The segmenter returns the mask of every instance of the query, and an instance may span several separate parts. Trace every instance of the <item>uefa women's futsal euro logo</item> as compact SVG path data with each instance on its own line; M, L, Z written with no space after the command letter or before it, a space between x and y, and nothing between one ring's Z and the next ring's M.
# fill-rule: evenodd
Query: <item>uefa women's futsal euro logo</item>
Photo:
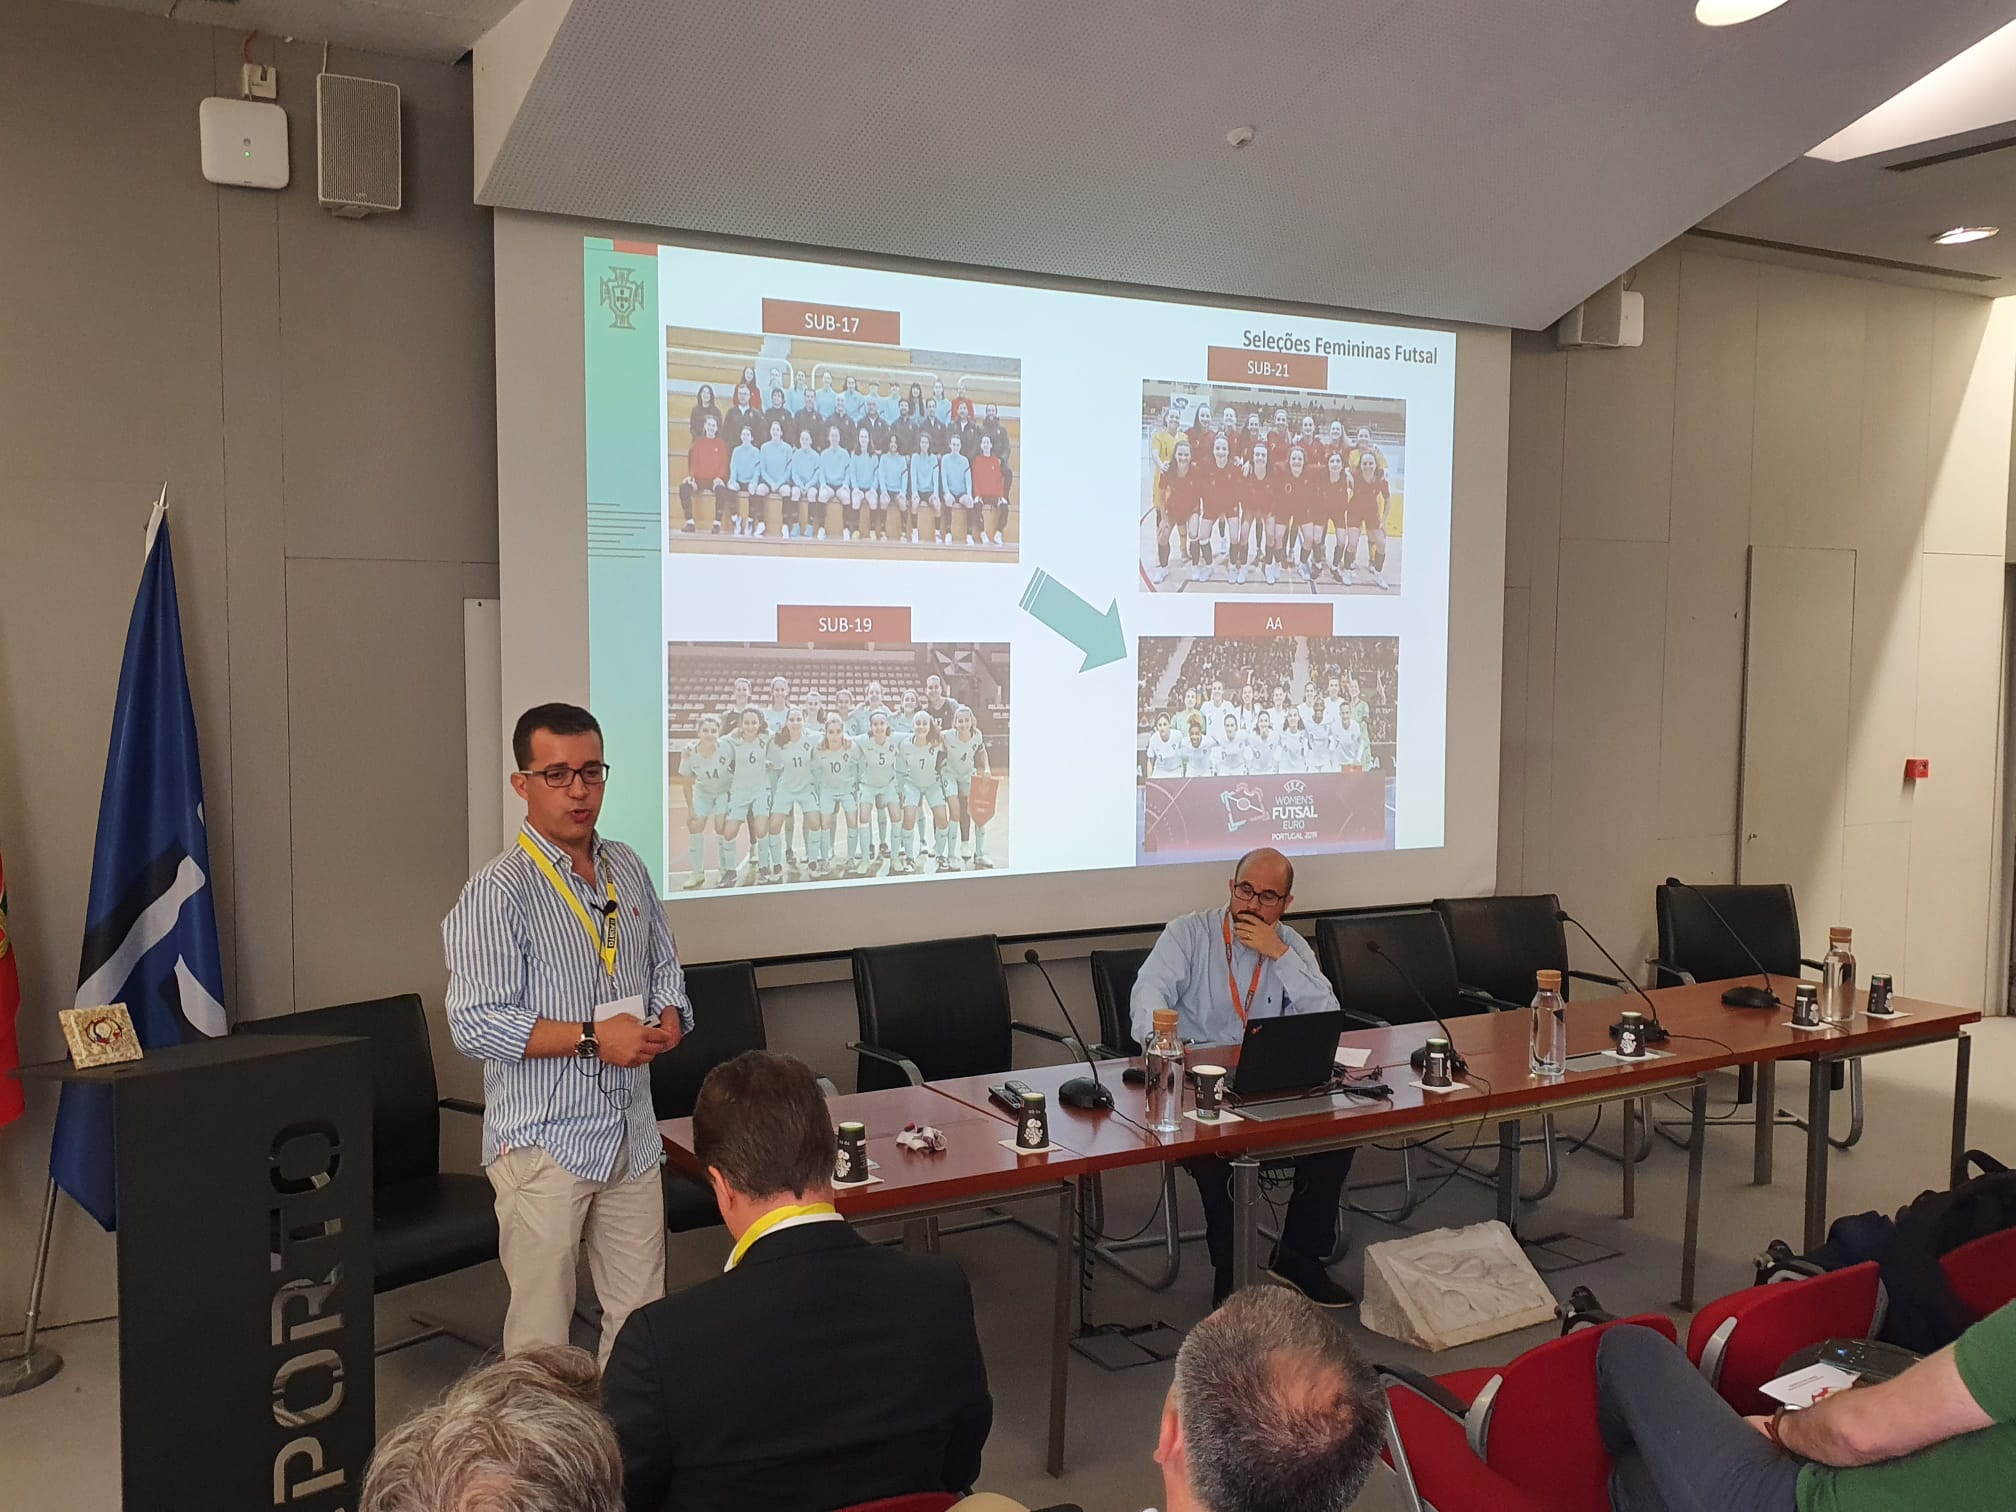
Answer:
M1269 810L1265 795L1260 789L1242 781L1234 787L1221 792L1220 798L1225 811L1228 833L1235 833L1247 823L1268 818Z

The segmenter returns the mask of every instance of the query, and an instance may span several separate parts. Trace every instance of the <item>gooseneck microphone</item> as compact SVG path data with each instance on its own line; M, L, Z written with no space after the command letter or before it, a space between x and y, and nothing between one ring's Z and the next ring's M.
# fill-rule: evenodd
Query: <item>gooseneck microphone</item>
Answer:
M1419 1002L1441 1031L1442 1036L1451 1043L1450 1058L1452 1072L1459 1075L1467 1072L1467 1061L1453 1045L1453 1035L1429 998L1398 960L1387 952L1377 940L1366 940L1365 949L1383 961L1396 975ZM1427 1050L1423 1047L1412 1052L1409 1063L1417 1072L1424 1068Z
M1618 974L1619 978L1632 988L1646 1004L1650 1014L1651 1029L1643 1036L1648 1042L1657 1043L1665 1042L1670 1036L1659 1018L1657 1006L1642 987L1581 921L1573 917L1565 910L1557 909L1555 916L1558 922L1574 925L1599 952Z
M1720 998L1724 1005L1741 1008L1774 1010L1783 1005L1772 987L1771 975L1757 955L1700 888L1669 875L1665 880L1665 885L1686 890L1697 898L1759 971L1765 985L1761 988L1741 986L1726 990Z
M1088 1044L1079 1033L1061 994L1050 977L1036 949L1025 949L1024 961L1038 969L1058 1006L1092 1073L1091 1077L1076 1077L1065 1081L1058 1089L1059 1102L1068 1107L1096 1111L1111 1110L1114 1105L1114 1097L1099 1078L1096 1060Z

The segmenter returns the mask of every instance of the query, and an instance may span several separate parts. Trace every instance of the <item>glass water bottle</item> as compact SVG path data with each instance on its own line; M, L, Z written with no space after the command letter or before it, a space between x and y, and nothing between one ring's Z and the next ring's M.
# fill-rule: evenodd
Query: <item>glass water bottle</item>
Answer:
M1553 1077L1565 1075L1567 1054L1566 1007L1561 991L1562 977L1561 971L1548 969L1536 973L1536 993L1531 1005L1530 1050L1530 1071L1534 1076Z
M1172 1134L1181 1131L1181 1108L1185 1051L1178 1034L1178 1015L1176 1009L1153 1009L1150 1035L1144 1046L1147 1124L1157 1133Z
M1852 948L1852 931L1849 927L1835 926L1829 929L1829 948L1822 962L1822 982L1819 996L1822 1022L1832 1025L1845 1025L1853 1020L1855 1001L1856 963Z

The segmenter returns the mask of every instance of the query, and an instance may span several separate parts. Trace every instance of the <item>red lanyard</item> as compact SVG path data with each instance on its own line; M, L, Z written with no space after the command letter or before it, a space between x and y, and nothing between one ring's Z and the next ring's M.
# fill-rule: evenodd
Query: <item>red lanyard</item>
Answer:
M1257 960L1242 1004L1233 967L1233 949L1231 923L1231 912L1228 908L1223 919L1223 934L1229 987L1233 1004L1243 1023L1247 1020L1255 997L1265 963L1264 956Z

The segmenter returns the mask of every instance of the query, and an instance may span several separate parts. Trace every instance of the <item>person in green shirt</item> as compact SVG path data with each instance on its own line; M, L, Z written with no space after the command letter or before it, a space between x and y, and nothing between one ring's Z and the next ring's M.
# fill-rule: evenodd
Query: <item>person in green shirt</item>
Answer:
M1610 1329L1599 1343L1597 1366L1600 1426L1613 1463L1609 1494L1616 1512L1959 1512L2016 1505L2016 1303L2007 1304L1971 1327L1956 1343L1920 1361L1894 1380L1846 1390L1802 1411L1782 1410L1772 1417L1740 1417L1672 1343L1648 1329L1627 1326Z

